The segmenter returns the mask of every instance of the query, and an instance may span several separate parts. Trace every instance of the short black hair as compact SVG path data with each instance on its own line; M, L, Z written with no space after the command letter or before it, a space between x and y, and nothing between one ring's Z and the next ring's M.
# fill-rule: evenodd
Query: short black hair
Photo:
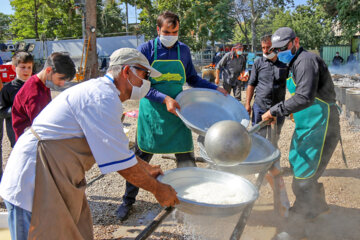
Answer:
M168 11L164 11L157 19L157 25L160 29L166 21L171 27L172 25L174 29L180 22L178 15L175 14L175 13Z
M30 63L34 64L34 59L32 55L30 53L26 52L16 52L12 57L12 66L13 64L16 68L20 63Z
M76 72L75 65L71 58L70 58L69 54L60 52L53 52L47 59L45 63L44 69L51 66L53 73L65 74L65 78L72 80L74 77Z
M262 38L261 36L261 41L260 39L261 43L264 42L271 41L271 39L272 35L270 34L266 35L265 34Z

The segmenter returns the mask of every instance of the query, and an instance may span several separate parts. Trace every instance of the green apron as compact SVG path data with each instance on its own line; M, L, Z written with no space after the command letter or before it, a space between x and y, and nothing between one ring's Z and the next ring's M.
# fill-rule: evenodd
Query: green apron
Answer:
M139 147L143 152L152 153L184 153L193 151L192 133L184 124L179 117L167 111L166 104L155 102L143 97L140 102L137 132L137 143ZM151 87L175 99L178 94L183 90L182 88L186 80L186 74L185 69L180 59L180 49L179 45L177 46L178 56L178 60L157 60L157 48L158 40L156 37L155 42L154 60L151 67L153 67L162 73L162 76L155 78L150 78L151 83Z
M296 125L294 133L292 138L289 155L289 160L294 173L295 178L300 179L307 179L312 177L316 172L321 161L325 140L328 128L330 109L330 104L318 98L315 98L314 103L307 108L293 114L294 120ZM296 85L292 77L287 79L287 87L292 96L294 95L296 90Z

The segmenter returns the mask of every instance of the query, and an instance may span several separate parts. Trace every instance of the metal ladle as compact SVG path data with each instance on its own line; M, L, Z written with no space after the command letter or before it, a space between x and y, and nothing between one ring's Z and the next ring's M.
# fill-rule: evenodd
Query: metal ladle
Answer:
M252 141L251 134L257 132L257 131L271 122L270 120L262 121L252 127L249 131L240 123L236 121L227 120L221 121L214 124L209 128L206 134L204 143L206 152L209 157L215 164L225 166L233 166L238 164L245 160L249 154L251 149Z

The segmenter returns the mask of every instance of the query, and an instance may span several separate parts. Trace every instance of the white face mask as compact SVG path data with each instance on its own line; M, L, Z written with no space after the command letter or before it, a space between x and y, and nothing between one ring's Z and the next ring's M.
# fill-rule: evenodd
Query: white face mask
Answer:
M160 35L160 40L162 44L166 47L171 47L175 44L178 39L178 36L170 36Z
M273 52L267 55L265 54L263 54L263 56L268 59L272 59L277 55Z
M134 74L136 76L142 80L142 84L141 87L134 86L130 81L129 78L127 79L130 84L131 86L132 84L132 90L130 98L132 100L139 100L144 97L145 97L148 92L149 92L151 83L147 80L141 78L136 75L133 70L131 70Z

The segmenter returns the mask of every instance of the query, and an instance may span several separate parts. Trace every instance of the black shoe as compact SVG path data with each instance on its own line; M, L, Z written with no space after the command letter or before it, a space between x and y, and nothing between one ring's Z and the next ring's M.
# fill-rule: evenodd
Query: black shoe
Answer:
M115 213L117 217L120 221L125 221L129 216L130 210L132 209L132 205L129 205L122 203L116 211Z

